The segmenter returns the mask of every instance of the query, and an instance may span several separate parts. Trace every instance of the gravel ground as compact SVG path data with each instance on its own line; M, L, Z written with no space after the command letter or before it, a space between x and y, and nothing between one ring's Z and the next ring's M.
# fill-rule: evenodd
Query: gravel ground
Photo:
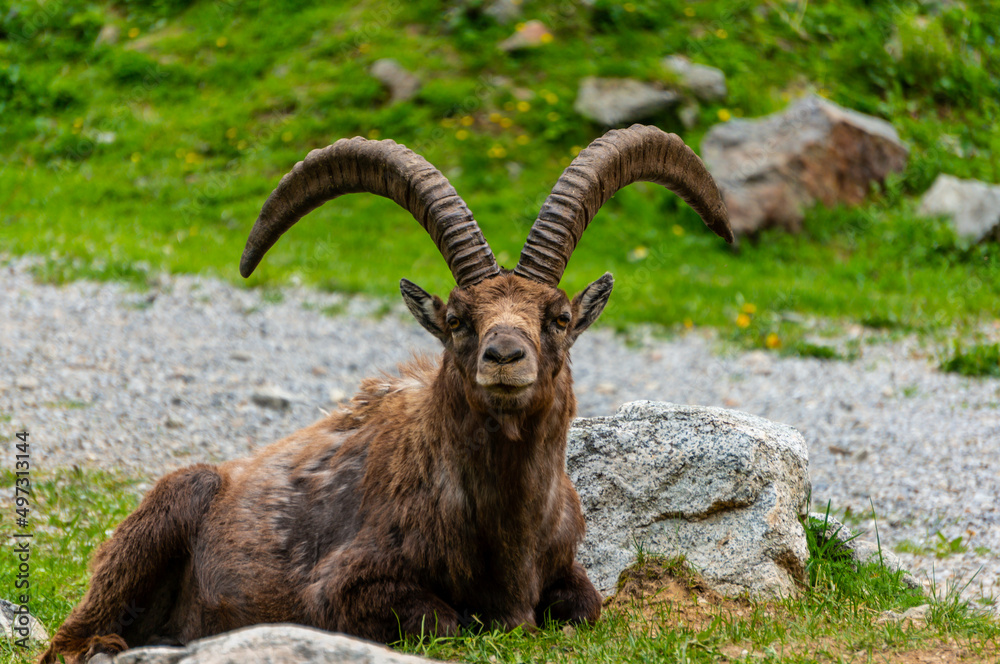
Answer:
M205 278L164 277L148 292L135 292L122 285L77 282L61 287L35 284L25 259L13 259L0 269L0 435L25 427L30 431L35 467L44 470L76 464L125 470L150 476L196 461L219 461L246 454L313 421L351 394L360 378L407 358L413 350L437 354L439 344L410 319L399 302L387 314L385 303L290 287L279 299ZM966 594L1000 595L1000 380L965 378L939 373L926 349L916 339L862 345L863 357L855 361L825 361L755 352L721 355L712 338L694 332L671 340L648 338L626 340L603 328L586 333L574 349L574 371L581 416L610 414L624 401L647 399L734 408L789 424L802 432L809 446L814 500L860 515L875 506L881 540L893 548L929 548L933 553L900 553L917 577L942 588L974 578ZM968 550L937 558L941 537L948 541L961 537ZM276 391L288 408L263 405ZM855 526L874 539L870 521Z

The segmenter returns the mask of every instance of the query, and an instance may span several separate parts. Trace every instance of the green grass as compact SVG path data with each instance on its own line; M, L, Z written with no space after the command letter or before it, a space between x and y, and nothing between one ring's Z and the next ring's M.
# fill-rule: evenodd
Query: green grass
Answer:
M40 475L33 473L27 531L33 534L30 544L30 611L45 625L50 635L83 596L87 583L87 565L96 547L109 537L113 528L138 505L138 481L113 473L73 468L56 475ZM13 558L13 540L8 529L5 535L5 564L0 566L0 596L12 600L24 590L15 590L17 567L6 563ZM0 661L33 662L40 650L23 651L5 639L0 639ZM2 473L3 499L0 503L6 525L8 515L13 515L13 497L14 474L8 470Z
M974 344L965 348L960 342L955 341L952 355L941 364L941 369L947 372L957 373L964 376L985 376L1000 377L1000 344Z
M57 283L80 277L123 280L143 286L156 271L209 274L240 283L236 268L249 227L272 186L306 151L352 134L394 139L415 148L446 173L476 213L501 263L511 268L542 200L574 152L604 131L572 111L578 80L585 75L624 75L666 81L660 59L675 51L725 70L731 92L726 104L703 107L698 128L686 132L670 112L649 121L682 134L694 148L720 115L751 117L778 111L799 93L813 89L846 106L890 120L913 151L907 170L859 208L812 209L799 237L769 231L733 251L709 233L678 198L650 184L631 186L606 204L577 249L562 285L573 293L609 269L618 285L603 319L618 328L637 322L718 327L745 345L816 355L787 312L922 332L961 330L995 316L1000 287L1000 247L963 243L939 220L919 218L915 201L940 172L1000 182L1000 99L1000 7L980 0L954 5L895 2L796 3L659 1L525 4L525 19L540 18L552 27L554 43L526 53L504 54L494 47L514 29L491 21L475 1L443 14L439 2L259 2L248 0L163 0L157 3L17 0L0 17L0 237L3 251L42 256L38 278ZM272 288L298 279L323 288L395 297L399 277L407 277L442 295L454 284L428 236L395 204L372 196L348 196L319 209L278 243L248 285ZM426 84L413 101L392 105L366 68L381 57L393 57L422 76ZM94 45L100 28L109 22L121 30L118 44ZM736 323L744 303L756 305L755 323L748 331Z
M805 662L898 661L892 658L914 652L948 653L961 648L973 662L1000 653L1000 624L978 613L958 597L959 587L933 601L906 587L899 574L875 564L855 565L832 540L824 540L825 522L811 519L805 524L809 549L808 580L799 597L769 602L717 598L709 593L681 558L664 558L640 546L641 560L627 578L664 588L674 581L681 593L670 600L632 593L626 583L624 600L608 604L595 625L571 627L551 623L530 634L520 629L507 633L487 629L467 630L455 638L410 639L396 645L397 649L443 659L481 663L547 661L564 662L722 662L736 660L744 649L752 657L775 662ZM87 561L97 546L111 535L113 527L136 506L141 485L135 480L103 472L76 469L35 476L30 520L35 539L32 545L31 610L52 633L87 589ZM930 601L931 606L926 625L877 624L876 619L885 610L901 611ZM32 662L41 649L22 650L0 640L0 661ZM16 577L11 565L0 566L0 587L13 588ZM5 473L2 486L10 488L14 476Z

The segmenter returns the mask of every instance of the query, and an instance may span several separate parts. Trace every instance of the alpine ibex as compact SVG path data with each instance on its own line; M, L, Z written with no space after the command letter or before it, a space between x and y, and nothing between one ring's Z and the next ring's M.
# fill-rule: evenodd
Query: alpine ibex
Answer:
M576 406L569 363L570 347L603 311L614 282L606 273L571 300L557 287L576 244L598 209L619 189L640 179L666 185L691 205L713 231L732 242L725 204L700 159L675 135L638 125L599 137L570 163L544 204L513 271L498 266L472 214L443 175L420 156L389 140L346 139L311 153L287 174L265 203L249 237L240 268L246 278L279 236L315 207L346 193L369 192L390 198L408 210L431 235L458 283L446 302L403 279L402 298L419 323L445 346L440 362L416 360L400 368L400 377L367 379L348 407L242 460L185 468L161 479L94 557L90 590L61 627L41 661L53 663L60 652L73 662L143 644L184 642L255 623L294 622L387 642L411 633L453 634L474 615L486 625L536 626L548 615L557 620L594 621L600 616L601 598L574 557L585 527L579 499L565 471L566 437Z

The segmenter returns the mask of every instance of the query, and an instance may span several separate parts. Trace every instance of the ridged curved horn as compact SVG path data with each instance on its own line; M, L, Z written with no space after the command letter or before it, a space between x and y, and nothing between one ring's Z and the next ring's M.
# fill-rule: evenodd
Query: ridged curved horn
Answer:
M471 285L500 272L494 256L471 212L444 175L423 158L407 148L390 140L369 140L357 137L340 140L325 148L312 151L285 176L265 202L249 236L240 264L241 275L248 278L265 254L282 234L308 213L328 201L345 194L367 192L389 198L410 212L429 234L442 254L460 288Z
M573 251L590 222L602 205L621 188L638 181L651 181L666 187L677 194L698 212L708 227L731 244L734 240L726 206L716 184L698 156L676 134L668 134L655 127L636 124L627 129L610 131L594 141L575 158L562 174L544 203L524 245L515 274L557 287Z

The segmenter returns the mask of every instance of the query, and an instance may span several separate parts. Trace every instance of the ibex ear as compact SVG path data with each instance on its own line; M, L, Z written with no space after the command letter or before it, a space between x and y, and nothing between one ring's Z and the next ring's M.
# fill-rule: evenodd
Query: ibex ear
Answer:
M572 302L573 316L573 326L569 334L571 343L598 318L605 307L612 292L614 281L611 273L606 273L574 297Z
M425 329L444 343L448 337L442 326L444 317L444 303L438 296L429 294L417 285L403 278L400 283L400 289L405 303L410 312Z

